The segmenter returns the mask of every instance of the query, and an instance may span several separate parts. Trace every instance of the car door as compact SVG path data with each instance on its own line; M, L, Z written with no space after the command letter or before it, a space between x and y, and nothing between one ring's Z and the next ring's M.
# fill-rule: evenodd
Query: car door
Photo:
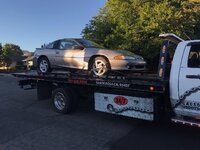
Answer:
M200 117L200 43L191 43L193 44L188 44L188 46L186 46L181 65L180 69L179 78L179 97L180 103L179 101L179 106L177 106L177 109L182 115L194 117Z
M84 68L85 65L84 58L85 51L80 49L75 49L73 48L79 45L76 41L72 40L64 39L59 41L59 47L57 51L57 58L56 58L59 65L61 67L77 68L80 69Z
M51 43L50 43L46 46L45 47L41 52L43 53L41 55L47 56L48 59L51 65L51 66L55 66L56 62L56 56L55 58L56 54L56 50L57 52L56 46L57 48L57 42L59 41L55 41Z

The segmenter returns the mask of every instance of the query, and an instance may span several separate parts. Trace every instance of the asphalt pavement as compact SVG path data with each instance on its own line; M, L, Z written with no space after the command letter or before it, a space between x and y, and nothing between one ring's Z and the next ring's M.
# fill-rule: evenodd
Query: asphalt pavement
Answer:
M12 77L12 75L0 74L0 150L110 150L123 150L164 149L171 150L175 149L188 150L200 150L200 128L193 128L185 126L176 125L169 123L159 123L155 124L130 118L112 115L94 111L91 103L84 99L81 99L78 109L70 115L62 115L55 112L51 103L51 100L38 101L36 95L36 90L32 90L24 91L17 86L17 78Z

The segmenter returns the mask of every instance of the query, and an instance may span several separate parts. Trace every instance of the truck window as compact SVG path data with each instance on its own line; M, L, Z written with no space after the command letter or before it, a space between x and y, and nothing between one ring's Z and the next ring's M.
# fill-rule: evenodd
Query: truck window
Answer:
M193 68L199 68L200 66L200 59L199 61L200 57L200 45L192 45L189 53L188 62L188 67Z

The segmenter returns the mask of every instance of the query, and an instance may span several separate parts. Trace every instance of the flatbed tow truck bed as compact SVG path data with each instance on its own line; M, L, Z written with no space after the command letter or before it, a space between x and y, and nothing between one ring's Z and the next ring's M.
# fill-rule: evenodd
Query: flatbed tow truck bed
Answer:
M39 75L35 72L31 72L29 73L18 73L12 74L19 79L19 86L27 90L32 89L37 89L37 96L39 100L47 99L52 98L54 101L58 96L54 93L63 93L60 95L70 95L65 97L71 97L69 101L74 104L78 102L80 96L88 97L93 99L95 104L95 110L119 115L148 120L153 121L159 119L158 112L163 107L160 107L161 103L158 99L164 96L168 85L168 80L161 80L157 78L152 77L148 77L148 74L143 74L142 76L138 74L132 77L120 76L113 76L99 77L89 76L85 74L73 74L66 72L61 73L57 72L44 75ZM55 107L58 112L63 113L67 113L71 111L73 107L71 106L65 110L59 110L61 104L54 103Z
M84 86L89 86L103 88L107 89L111 88L116 89L121 89L126 90L143 92L156 93L164 93L167 85L168 85L168 80L164 80L164 81L154 77L148 77L148 74L141 75L137 75L133 77L119 76L114 76L96 77L80 74L72 74L68 72L56 72L44 75L39 75L35 72L28 72L26 73L14 73L13 75L16 77L20 78L22 80L19 80L19 85L23 87L24 86L29 85L40 82L47 82L65 84L75 85Z

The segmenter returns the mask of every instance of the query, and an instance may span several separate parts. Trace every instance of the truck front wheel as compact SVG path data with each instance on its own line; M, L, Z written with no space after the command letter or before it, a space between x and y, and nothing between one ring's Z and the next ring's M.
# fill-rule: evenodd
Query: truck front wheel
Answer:
M73 95L71 93L70 89L65 87L66 88L58 88L53 91L52 95L52 99L53 105L56 111L63 114L66 114L71 112L73 107L72 103L73 101Z

